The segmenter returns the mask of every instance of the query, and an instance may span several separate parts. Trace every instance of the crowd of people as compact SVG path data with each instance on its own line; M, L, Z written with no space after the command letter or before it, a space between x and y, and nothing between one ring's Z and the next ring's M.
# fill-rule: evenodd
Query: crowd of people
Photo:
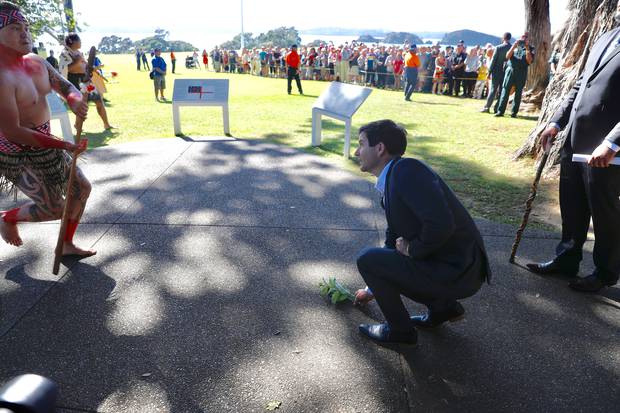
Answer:
M410 50L410 45L397 46L393 45L369 45L352 41L339 46L330 43L317 46L300 46L298 50L301 65L299 73L301 80L338 81L387 89L400 90L404 88L405 59ZM464 43L460 42L456 49L451 46L422 46L415 49L420 61L418 80L415 90L421 92L461 95L462 85L462 96L480 98L486 95L488 65L493 55L494 47L490 44L472 47L469 53ZM203 49L201 62L197 50L191 58L194 62L190 66L220 72L253 74L257 76L286 78L287 74L285 58L288 52L287 48L266 47L238 50L228 50L216 47L209 54ZM462 61L467 57L467 71L463 70ZM456 88L454 82L459 82Z
M507 65L506 53L510 50L510 33L505 33L502 45L489 44L469 47L462 40L455 46L403 44L395 45L368 44L354 41L337 46L332 43L322 43L316 46L295 46L299 57L298 77L302 80L337 81L384 89L403 90L408 87L405 98L409 101L411 92L440 94L458 97L482 99L490 97L498 100L494 110L498 112L505 69ZM291 49L265 46L250 49L232 50L216 47L209 52L205 49L200 53L196 50L186 58L186 68L269 77L284 78L288 76L286 57ZM174 68L176 60L175 54L171 51L170 58ZM144 54L139 50L136 54L137 62ZM410 78L414 68L415 82ZM485 112L491 104L484 104ZM411 74L407 82L407 70ZM515 41L515 47L521 44Z

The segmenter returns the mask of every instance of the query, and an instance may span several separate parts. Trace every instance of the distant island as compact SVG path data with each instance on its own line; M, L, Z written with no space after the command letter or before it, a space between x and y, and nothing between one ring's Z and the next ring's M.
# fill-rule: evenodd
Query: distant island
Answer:
M391 44L422 44L423 40L417 35L413 33L401 32L392 32L387 34L382 40L384 43Z
M324 36L357 36L357 42L369 44L377 43L392 44L401 46L409 44L428 45L441 38L440 43L446 45L454 45L463 40L467 46L482 45L489 43L496 44L500 43L500 38L495 36L470 30L462 30L449 33L441 32L421 32L427 36L422 37L415 33L403 32L388 32L380 30L371 30L367 31L355 29L329 28L318 28L311 31L318 36L314 41L306 43L314 48L330 42L320 38ZM294 43L301 44L300 32L308 35L310 31L301 32L293 27L280 27L255 36L251 33L244 33L244 44L245 48L266 47L288 47ZM134 46L148 49L153 48L155 42L163 42L167 36L167 32L159 28L154 36L135 43ZM241 46L241 35L239 34L232 39L221 44L220 47L227 50L238 50ZM112 39L113 44L121 43L123 39ZM192 47L188 43L186 47ZM169 46L164 43L163 47Z
M368 34L366 34L359 36L360 37L356 40L359 42L366 43L378 43L380 40Z
M440 31L432 31L408 33L406 32L393 32L377 29L362 29L330 27L322 27L305 30L301 30L300 34L308 35L341 36L348 36L357 37L359 41L367 43L375 43L380 42L390 44L403 44L407 43L424 44L429 44L429 41L424 39L441 39L440 43L446 45L454 45L462 40L469 46L480 44L481 45L488 43L496 44L501 43L500 37L484 33L466 29L452 32Z
M445 35L440 42L441 44L446 45L456 45L460 40L464 41L465 45L469 46L480 45L484 46L486 43L490 43L494 45L501 43L501 38L491 35L475 31L469 30L460 30L458 31L450 32Z
M300 30L300 34L309 35L322 35L345 36L355 36L368 35L381 38L387 34L387 31L374 29L353 29L349 28L327 27L323 27L321 28L316 28L305 30Z

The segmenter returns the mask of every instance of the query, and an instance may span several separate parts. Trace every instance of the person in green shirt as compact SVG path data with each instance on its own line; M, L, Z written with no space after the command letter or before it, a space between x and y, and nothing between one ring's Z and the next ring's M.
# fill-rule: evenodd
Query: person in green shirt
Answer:
M495 116L499 118L503 116L507 106L509 96L512 88L515 88L514 96L511 113L511 117L516 118L518 113L522 94L527 78L528 67L534 61L534 47L529 44L529 34L526 32L519 41L515 42L506 54L507 64L498 110Z

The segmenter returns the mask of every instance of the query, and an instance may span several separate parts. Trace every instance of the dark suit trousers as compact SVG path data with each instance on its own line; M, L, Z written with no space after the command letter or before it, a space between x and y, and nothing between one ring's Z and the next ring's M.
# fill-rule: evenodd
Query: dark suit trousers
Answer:
M499 76L500 75L492 75L490 87L485 108L490 109L493 104L494 99L496 101L493 112L497 112L499 104L499 99L502 89L503 79L503 75Z
M468 297L476 293L482 284L481 276L477 276L478 280L470 281L467 275L464 283L452 286L440 284L425 276L415 273L411 259L394 250L386 248L367 248L361 252L357 260L357 266L362 277L373 293L381 310L393 331L408 332L414 328L401 298L401 294L415 301L426 305L430 311L440 311L450 309L454 304L456 299ZM467 274L482 274L480 260L473 265L471 271Z
M292 89L292 80L295 79L298 90L300 94L303 94L301 83L299 75L299 71L297 69L290 67L288 67L287 76L287 90L289 94L291 93Z
M464 70L458 70L460 71L455 71L453 74L453 82L454 96L458 97L461 89L461 84L465 85L464 84L465 74Z
M595 240L593 256L597 276L604 281L617 282L620 272L620 166L611 166L607 168L592 168L586 164L573 162L569 156L561 161L560 190L560 202L562 221L562 239L556 249L556 262L568 269L577 268L582 258L582 249L587 237L591 216L593 220Z
M409 100L418 82L418 68L406 67L405 70L405 81L406 81L404 90L405 98Z

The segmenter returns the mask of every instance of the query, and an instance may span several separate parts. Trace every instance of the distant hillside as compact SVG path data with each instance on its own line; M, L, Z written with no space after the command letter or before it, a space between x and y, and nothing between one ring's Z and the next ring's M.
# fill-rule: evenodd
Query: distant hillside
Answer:
M357 40L358 42L369 43L377 43L379 40L371 35L366 34L362 34Z
M445 31L442 31L438 32L416 32L415 34L424 39L430 38L431 39L440 39L444 37L446 33Z
M470 30L461 30L448 33L444 36L440 43L447 45L454 45L463 40L466 46L483 45L490 43L494 45L501 43L500 37L498 37L483 33Z
M420 37L413 33L401 32L390 32L392 33L387 33L383 40L383 43L392 44L399 44L401 45L405 43L412 44L410 43L418 44L422 44L423 40Z
M386 32L382 30L372 29L358 29L331 27L322 27L320 28L316 28L304 30L300 30L300 34L309 35L313 34L318 35L324 35L347 36L354 36L369 35L375 37L385 37Z

